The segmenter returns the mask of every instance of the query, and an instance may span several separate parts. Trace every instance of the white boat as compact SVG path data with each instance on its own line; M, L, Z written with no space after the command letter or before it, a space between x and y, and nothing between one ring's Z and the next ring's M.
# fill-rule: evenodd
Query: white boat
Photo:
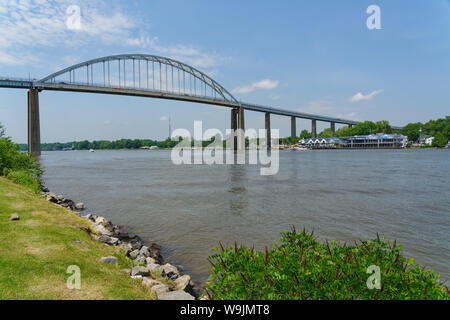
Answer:
M291 150L296 151L306 151L309 149L305 147L294 147L292 148L291 149Z
M90 149L89 152L94 152L94 149Z

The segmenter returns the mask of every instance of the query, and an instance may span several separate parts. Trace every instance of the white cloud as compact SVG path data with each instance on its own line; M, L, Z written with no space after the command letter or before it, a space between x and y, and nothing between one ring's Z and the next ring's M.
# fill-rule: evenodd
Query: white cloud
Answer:
M166 116L162 116L161 118L160 116L160 121L167 121L170 119Z
M349 99L350 102L355 102L363 100L370 100L376 95L384 91L384 89L380 89L372 92L370 94L364 95L360 92L359 92Z
M298 109L299 113L300 112L315 114L322 114L334 110L335 108L332 104L332 102L327 98L322 98L324 99L312 100L314 101L309 101L307 105Z
M270 93L269 98L275 101L277 101L281 99L282 97L281 95L277 94L271 94Z
M336 115L337 118L352 120L357 121L361 121L361 119L357 117L357 113L355 112L350 112L348 113L344 113L346 114L341 113Z
M275 88L279 85L279 81L277 80L264 79L262 80L257 82L253 82L252 84L236 88L231 91L234 93L249 93L255 90L256 89L261 89L270 90Z
M37 62L41 53L39 49L44 48L54 48L73 49L85 45L112 45L125 49L123 51L150 52L176 59L199 68L210 68L218 65L227 60L219 55L205 52L200 49L190 45L182 44L167 45L161 44L157 36L149 36L149 29L148 24L140 14L123 13L120 7L112 5L109 1L101 0L95 0L79 3L81 11L81 25L79 30L70 30L66 24L68 16L66 12L68 7L79 2L72 0L24 0L18 1L0 0L0 63L7 65L24 65ZM64 63L67 57L55 64Z

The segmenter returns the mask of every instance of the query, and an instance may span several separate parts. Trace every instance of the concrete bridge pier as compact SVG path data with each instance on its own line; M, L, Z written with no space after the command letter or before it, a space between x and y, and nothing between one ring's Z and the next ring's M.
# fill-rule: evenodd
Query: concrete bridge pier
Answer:
M237 149L237 124L238 110L233 108L232 110L231 108L231 133L230 142L231 144L230 149L234 150L235 152Z
M312 119L312 138L317 138L317 123L315 122L318 122L314 119L313 121Z
M41 152L40 143L40 130L39 107L39 89L33 88L28 90L28 152L35 156L40 156Z
M265 114L265 120L266 138L266 143L267 149L271 149L271 129L270 118L270 114L271 113L267 112Z
M244 152L245 150L245 133L244 114L244 108L240 107L238 109L238 121L237 140L237 151L240 152Z
M331 132L333 135L334 137L335 131L335 123L333 122L331 122L330 125Z
M291 117L291 137L292 139L296 139L296 119L295 117Z

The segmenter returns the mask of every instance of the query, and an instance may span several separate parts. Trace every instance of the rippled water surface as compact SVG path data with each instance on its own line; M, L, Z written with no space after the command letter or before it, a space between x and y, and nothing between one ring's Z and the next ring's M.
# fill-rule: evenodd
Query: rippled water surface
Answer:
M450 276L450 221L449 204L450 150L323 150L297 152L280 150L280 172L274 176L261 176L257 165L173 165L170 159L170 151L97 151L93 153L78 151L42 153L42 162L45 168L45 183L52 190L76 201L84 202L89 212L104 216L116 224L128 226L141 237L154 240L163 247L163 255L168 262L179 264L199 283L205 282L210 265L206 260L219 240L230 245L236 240L243 244L263 247L278 239L281 232L289 229L291 225L312 230L322 239L337 239L345 241L374 238L377 232L401 243L407 255L413 256L417 262L438 271L447 282Z

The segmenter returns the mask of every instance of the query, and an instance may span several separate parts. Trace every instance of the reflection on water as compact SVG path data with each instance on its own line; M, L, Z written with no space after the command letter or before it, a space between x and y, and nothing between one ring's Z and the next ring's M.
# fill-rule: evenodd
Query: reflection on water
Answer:
M45 152L41 157L46 170L45 177L46 185L52 190L76 201L84 202L88 210L106 217L116 224L127 226L145 238L154 240L163 246L163 256L170 262L183 265L186 271L198 282L205 281L210 267L206 259L219 241L230 245L236 240L240 243L261 248L279 238L279 234L294 225L312 230L323 239L337 239L349 242L359 239L373 238L377 232L403 244L406 253L415 257L417 262L439 271L444 279L448 279L450 258L449 241L450 228L449 201L450 150L324 150L299 152L280 151L280 172L273 176L261 176L258 165L172 165L169 151L149 151Z

